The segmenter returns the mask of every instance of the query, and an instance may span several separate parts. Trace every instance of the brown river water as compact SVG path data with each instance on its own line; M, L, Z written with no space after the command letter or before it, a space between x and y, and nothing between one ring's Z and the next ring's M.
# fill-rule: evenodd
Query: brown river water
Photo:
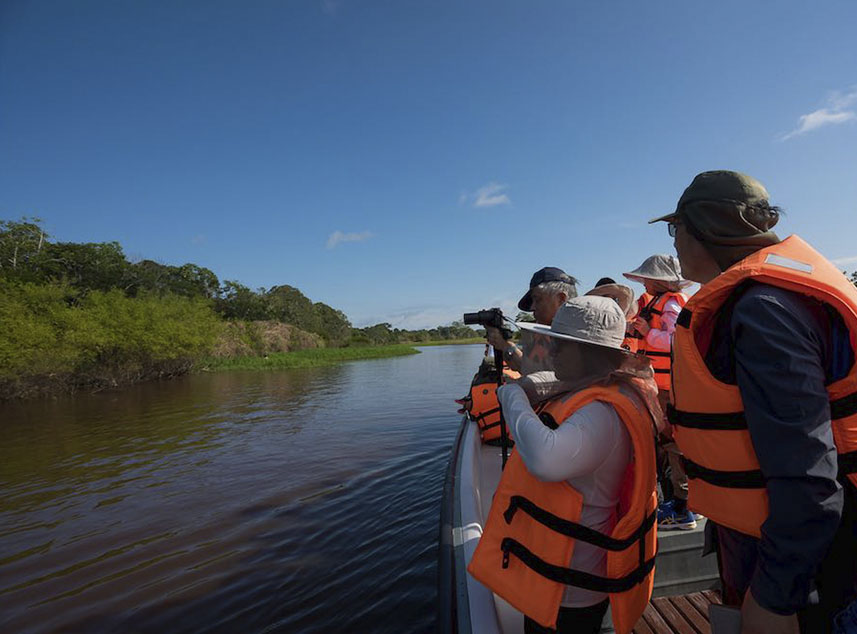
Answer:
M115 391L0 405L0 632L426 632L434 630L438 517L444 469L459 421L452 398L463 395L482 355L483 346L426 347L417 355L305 370L202 374Z

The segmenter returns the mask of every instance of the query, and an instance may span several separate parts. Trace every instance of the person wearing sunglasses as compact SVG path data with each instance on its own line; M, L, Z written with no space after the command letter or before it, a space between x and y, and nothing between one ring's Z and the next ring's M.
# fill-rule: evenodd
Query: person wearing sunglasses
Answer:
M762 183L746 174L720 170L699 173L680 197L675 211L653 220L667 222L684 276L703 285L678 316L673 342L672 383L668 416L689 477L688 508L708 516L707 535L717 548L724 604L741 607L742 634L830 632L834 616L857 597L857 370L854 347L857 343L857 290L832 263L796 235L781 240L773 230L781 215Z

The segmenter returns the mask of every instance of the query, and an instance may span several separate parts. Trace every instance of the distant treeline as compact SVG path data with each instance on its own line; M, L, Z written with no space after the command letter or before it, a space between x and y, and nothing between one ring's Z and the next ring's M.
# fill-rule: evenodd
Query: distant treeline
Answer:
M25 219L18 221L0 221L0 278L16 282L64 285L80 298L89 292L119 290L128 298L150 295L208 299L215 313L228 320L261 321L279 321L318 335L330 345L346 345L350 342L376 344L418 341L457 339L474 336L474 331L460 323L431 329L415 330L397 329L385 323L363 328L353 328L345 313L320 302L313 302L298 289L287 284L253 290L235 280L221 280L210 269L191 263L171 267L148 259L130 263L118 242L88 243L52 242L37 219Z
M82 243L52 241L35 218L0 222L0 395L21 392L22 387L9 386L26 376L39 377L42 383L73 381L82 384L113 384L186 371L195 359L219 350L242 349L265 355L265 338L278 340L274 351L322 346L335 347L458 339L474 336L474 331L460 324L416 331L393 329L389 323L354 329L344 313L323 303L310 301L299 289L285 284L255 291L234 280L220 281L213 271L192 263L174 267L149 260L129 262L118 242ZM288 324L290 329L274 329L275 324Z

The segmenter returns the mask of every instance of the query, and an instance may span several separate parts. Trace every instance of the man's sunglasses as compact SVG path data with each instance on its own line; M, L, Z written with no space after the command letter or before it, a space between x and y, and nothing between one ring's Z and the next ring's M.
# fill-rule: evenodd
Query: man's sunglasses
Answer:
M669 236L674 238L676 235L678 227L681 223L677 221L668 222L668 230Z

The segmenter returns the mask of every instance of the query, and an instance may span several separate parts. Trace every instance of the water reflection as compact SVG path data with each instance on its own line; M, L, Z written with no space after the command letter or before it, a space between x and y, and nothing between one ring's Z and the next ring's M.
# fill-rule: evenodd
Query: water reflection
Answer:
M463 392L483 350L479 346L428 348L420 355L298 371L221 373L141 385L125 391L0 406L5 441L0 446L0 625L11 631L87 630L182 631L247 629L277 631L418 631L432 629L437 508L444 466L457 421L451 398Z

